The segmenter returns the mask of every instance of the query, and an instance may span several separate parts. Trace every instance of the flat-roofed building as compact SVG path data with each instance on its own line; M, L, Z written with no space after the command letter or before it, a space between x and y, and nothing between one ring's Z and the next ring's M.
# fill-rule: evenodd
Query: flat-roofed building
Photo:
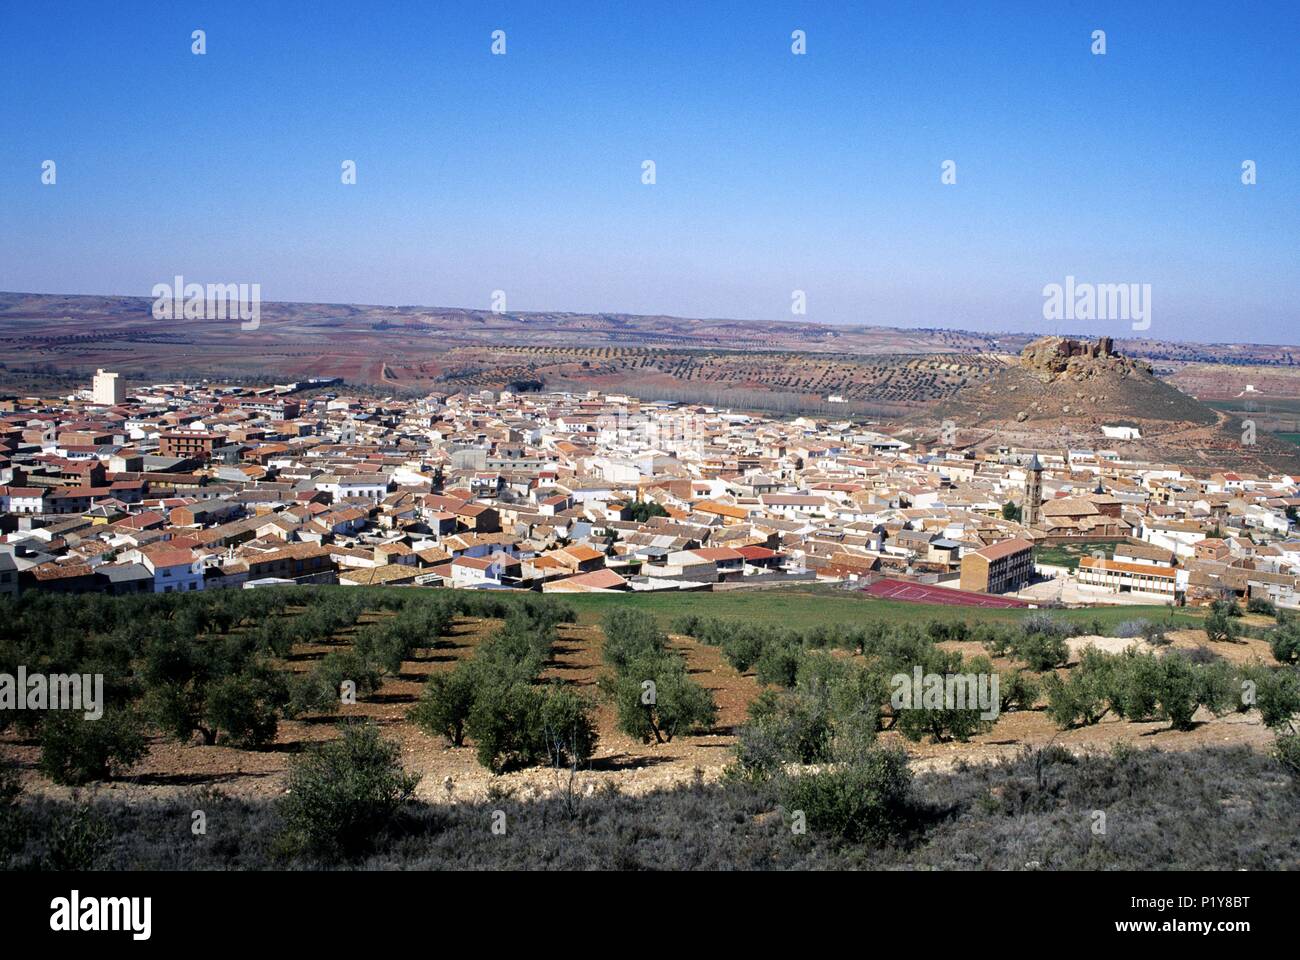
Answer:
M162 433L159 439L159 452L160 456L205 461L211 459L213 451L219 443L224 443L224 437L204 431L192 430L176 430Z
M965 554L961 561L960 587L964 590L988 593L1001 593L1020 589L1032 580L1034 570L1033 557L1033 543L1026 539L1018 538L1003 541Z
M118 373L105 371L101 368L97 370L92 382L92 397L93 403L114 406L124 403L126 398L124 382Z
M1084 555L1080 560L1076 576L1079 585L1105 588L1120 593L1147 593L1173 597L1177 588L1177 572L1174 567L1148 563L1137 563Z

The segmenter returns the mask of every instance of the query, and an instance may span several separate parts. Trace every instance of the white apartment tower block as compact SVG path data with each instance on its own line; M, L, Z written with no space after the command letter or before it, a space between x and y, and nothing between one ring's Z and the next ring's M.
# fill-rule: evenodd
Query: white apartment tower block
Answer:
M99 369L93 378L92 389L93 400L96 404L113 405L119 405L125 401L125 385L117 372L109 372Z

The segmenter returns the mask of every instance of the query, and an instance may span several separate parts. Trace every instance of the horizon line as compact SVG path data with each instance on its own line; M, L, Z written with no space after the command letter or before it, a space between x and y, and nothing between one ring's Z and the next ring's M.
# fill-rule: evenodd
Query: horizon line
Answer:
M1300 343L1235 340L1212 341L1096 333L1053 333L1006 330L984 331L960 327L930 326L902 326L882 324L846 323L808 319L749 319L738 317L702 317L663 313L641 313L606 310L543 309L497 311L482 307L408 303L394 304L322 300L260 300L265 305L317 306L396 309L443 310L491 314L499 316L555 314L573 316L614 316L640 318L658 318L703 323L740 323L823 326L829 330L876 330L957 333L989 338L1031 336L1037 338L1057 336L1069 339L1098 339L1106 336L1116 341L1122 340L1206 346L1246 346L1292 348L1300 350ZM85 298L152 300L150 295L130 293L75 293L9 290L0 290L0 296Z

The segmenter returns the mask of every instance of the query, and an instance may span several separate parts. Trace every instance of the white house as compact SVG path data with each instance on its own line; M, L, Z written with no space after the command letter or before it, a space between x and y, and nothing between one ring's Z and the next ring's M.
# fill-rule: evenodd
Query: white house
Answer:
M190 551L178 548L164 548L144 553L142 561L154 578L154 593L175 592L187 592L204 589L203 560L193 558Z
M389 492L389 476L384 474L348 476L324 475L315 479L314 484L316 489L330 494L335 500L357 498L381 501Z

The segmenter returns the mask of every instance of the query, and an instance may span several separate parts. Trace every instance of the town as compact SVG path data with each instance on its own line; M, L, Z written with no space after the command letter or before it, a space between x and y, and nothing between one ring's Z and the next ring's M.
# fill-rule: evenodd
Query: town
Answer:
M870 422L804 417L777 419L699 404L639 400L629 394L489 391L401 399L351 395L337 378L258 387L210 382L127 384L119 374L101 369L85 389L64 397L0 397L0 592L163 593L298 584L374 585L580 593L765 589L787 583L831 583L886 598L975 606L1198 605L1225 599L1263 599L1278 607L1300 607L1300 537L1294 533L1300 490L1296 476L1194 471L1177 464L1135 461L1106 450L1000 448L983 453L899 439Z
M7 942L45 946L50 936L246 946L270 927L300 949L433 926L433 873L497 873L488 896L453 879L530 947L569 912L622 919L668 905L668 874L696 914L732 921L754 903L838 904L804 882L852 873L890 878L889 926L926 932L954 904L1020 943L1122 939L1133 933L1262 934L1289 916L1270 874L1300 868L1300 365L1296 193L1295 5L1028 3L392 3L365 17L351 3L65 3L5 8L0 255L0 878Z

